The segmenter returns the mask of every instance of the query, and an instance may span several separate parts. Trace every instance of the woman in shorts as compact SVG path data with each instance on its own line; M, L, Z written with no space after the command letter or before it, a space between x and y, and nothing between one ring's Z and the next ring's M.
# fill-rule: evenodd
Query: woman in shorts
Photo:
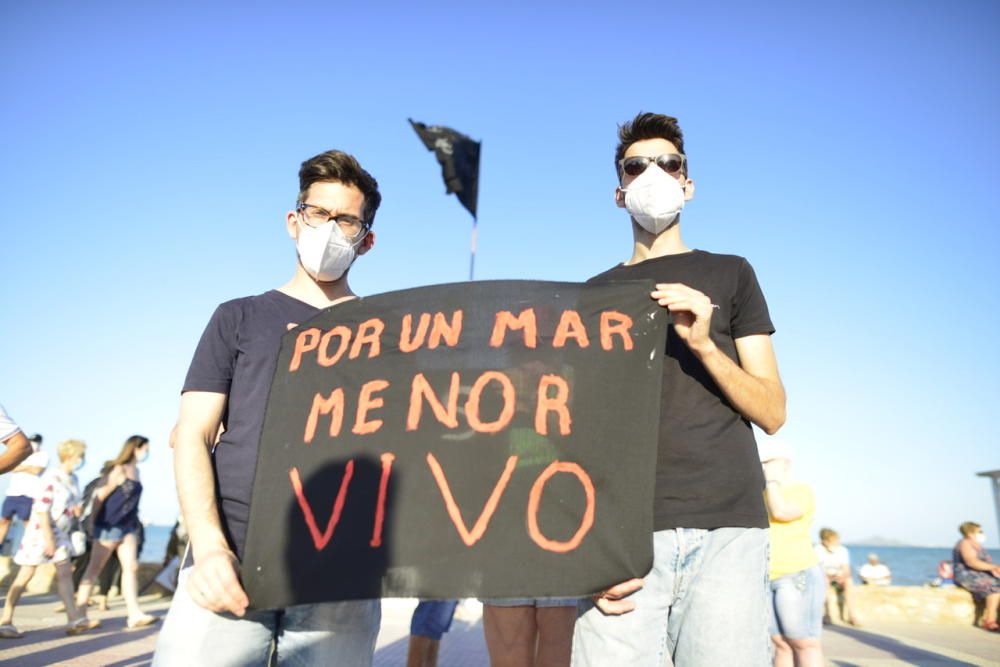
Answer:
M13 639L23 636L12 623L16 605L39 565L51 562L55 567L58 594L65 605L68 622L66 629L67 635L75 635L98 627L101 623L95 619L88 619L83 608L74 605L72 574L70 559L72 550L69 533L74 517L79 514L80 504L79 486L74 472L84 463L86 444L77 440L67 440L57 447L60 465L42 476L22 540L13 560L20 568L7 594L0 624L0 638Z
M94 491L94 502L101 505L92 512L94 517L92 553L87 569L80 581L77 593L77 606L87 606L96 579L113 552L117 553L122 569L122 593L127 609L127 629L131 630L158 622L158 618L142 612L138 603L137 569L138 536L141 526L138 515L138 509L142 488L137 464L145 460L149 452L149 440L138 434L127 439L116 459L106 462L102 471L102 479Z

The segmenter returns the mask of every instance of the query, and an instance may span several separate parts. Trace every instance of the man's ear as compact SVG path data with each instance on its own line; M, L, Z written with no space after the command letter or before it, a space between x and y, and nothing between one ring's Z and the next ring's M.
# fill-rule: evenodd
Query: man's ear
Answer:
M290 238L297 239L298 232L297 217L298 217L296 211L290 211L286 213L286 229Z
M683 186L685 201L689 201L694 198L695 190L695 185L694 181L689 178L684 181Z
M372 248L374 247L375 241L375 234L373 231L369 231L359 246L357 252L358 255L362 255L368 252Z
M616 206L620 208L625 208L624 193L620 186L616 187L614 195L615 201Z

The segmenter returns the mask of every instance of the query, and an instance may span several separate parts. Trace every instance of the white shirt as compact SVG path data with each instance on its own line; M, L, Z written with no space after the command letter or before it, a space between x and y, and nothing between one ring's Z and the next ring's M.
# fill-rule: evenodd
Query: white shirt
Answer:
M839 574L845 565L850 572L850 562L848 550L842 545L838 545L829 551L821 542L814 547L821 566L825 573L829 575Z
M891 581L891 573L889 569L885 564L881 563L875 564L867 563L859 568L859 575L865 583L877 585L888 585Z
M4 442L15 434L21 431L17 424L11 419L2 405L0 405L0 442Z
M37 476L27 472L16 472L9 475L10 481L7 492L7 496L23 496L35 498L38 490L40 474ZM48 466L49 460L49 454L43 451L36 451L24 460L18 467L24 466L37 467L44 469Z

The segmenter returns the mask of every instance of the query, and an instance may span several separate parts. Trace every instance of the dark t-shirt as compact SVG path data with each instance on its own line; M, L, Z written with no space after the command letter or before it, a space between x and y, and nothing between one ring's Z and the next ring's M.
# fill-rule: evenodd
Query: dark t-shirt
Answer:
M287 331L289 323L300 324L317 315L319 309L276 290L271 290L263 294L234 300L222 304L216 309L203 334L193 357L182 391L201 391L228 394L228 399L223 418L224 432L213 452L216 490L223 530L231 546L242 559L249 515L249 506L256 465L259 440L268 396L282 337Z
M675 528L769 527L762 494L764 481L751 426L730 404L707 371L670 326L668 334L663 377L654 515L655 530ZM682 283L707 295L718 307L713 314L710 334L717 347L738 363L735 339L753 334L770 334L774 332L765 300L751 265L742 257L695 251L655 258L630 266L619 265L587 281L597 282L649 278L658 283Z

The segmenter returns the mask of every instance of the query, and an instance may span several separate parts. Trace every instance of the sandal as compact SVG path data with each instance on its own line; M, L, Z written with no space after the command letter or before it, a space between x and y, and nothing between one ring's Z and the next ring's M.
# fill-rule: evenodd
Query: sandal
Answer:
M66 636L75 636L97 628L101 626L101 622L97 619L90 619L86 617L82 617L67 625L65 629Z
M0 638L7 639L14 639L21 638L25 635L18 631L13 624L0 625Z
M161 618L147 614L146 614L133 620L128 621L126 627L127 630L134 630L154 624L160 621Z

